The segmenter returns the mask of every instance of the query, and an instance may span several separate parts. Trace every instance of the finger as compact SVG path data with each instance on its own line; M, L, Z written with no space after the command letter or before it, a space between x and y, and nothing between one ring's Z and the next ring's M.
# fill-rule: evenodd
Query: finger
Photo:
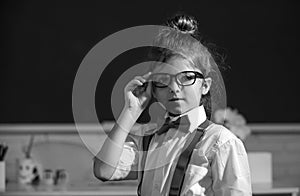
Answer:
M142 86L143 84L141 81L134 79L132 80L126 85L124 90L126 91L130 91L134 89L138 86Z
M135 79L139 80L143 83L147 82L147 80L151 74L151 72L149 72L147 73L142 76L137 76L133 79Z
M136 86L134 87L138 86L142 86L144 83L141 81L137 79L135 79L131 81L131 85L129 86Z
M147 73L141 77L145 78L143 79L148 79L152 73L153 72L149 72Z
M145 83L147 80L141 76L137 76L133 79L141 81L143 83Z

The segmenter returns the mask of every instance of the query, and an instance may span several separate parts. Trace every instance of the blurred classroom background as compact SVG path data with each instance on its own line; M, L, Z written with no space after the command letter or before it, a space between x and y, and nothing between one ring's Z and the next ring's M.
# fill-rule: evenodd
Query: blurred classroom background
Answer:
M99 183L91 174L93 154L102 143L105 135L103 131L99 131L93 119L86 118L83 123L83 134L79 136L75 126L72 110L72 93L75 76L84 57L95 45L108 36L123 29L140 25L160 25L169 17L180 11L194 16L199 20L201 32L204 40L215 45L214 49L226 59L221 70L226 89L227 106L237 110L244 117L251 132L244 140L248 153L257 153L258 157L265 161L266 175L260 176L260 172L256 172L258 183L270 183L276 187L282 187L279 191L287 191L284 187L295 193L300 185L300 110L299 77L299 63L297 59L299 51L299 4L295 1L193 1L89 1L26 0L28 1L1 1L1 33L0 100L0 142L5 142L9 147L6 157L6 183L13 183L17 180L18 162L24 155L24 147L28 146L31 136L34 135L34 142L32 152L36 159L42 164L44 169L66 169L71 183L78 184L82 182ZM104 129L108 130L118 111L112 111L111 98L114 85L120 76L132 66L144 61L148 47L132 49L116 57L107 67L99 79L94 100L99 122L104 123ZM81 112L88 116L91 108L87 108ZM13 185L8 190L21 190ZM92 146L86 147L86 140ZM117 96L122 97L122 91Z

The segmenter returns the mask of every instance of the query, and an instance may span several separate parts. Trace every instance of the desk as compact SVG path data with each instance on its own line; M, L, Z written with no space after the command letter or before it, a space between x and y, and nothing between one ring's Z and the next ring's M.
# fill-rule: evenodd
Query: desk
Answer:
M256 196L293 196L297 196L299 191L299 188L297 187L285 187L277 186L279 185L274 186L271 184L254 184L252 185L253 195Z
M110 183L88 184L72 184L65 187L41 185L36 186L26 185L20 185L16 183L8 183L4 192L0 192L0 196L137 196L137 184L135 183L113 182L115 183Z
M79 184L72 184L66 187L48 186L43 185L35 186L21 186L15 183L8 183L5 192L0 192L0 195L7 196L54 196L59 196L57 195L66 196L72 196L70 195L79 196L137 196L137 182L105 182L107 183ZM269 184L252 184L253 192L253 196L297 196L300 188L294 187L283 187L277 186L275 187Z

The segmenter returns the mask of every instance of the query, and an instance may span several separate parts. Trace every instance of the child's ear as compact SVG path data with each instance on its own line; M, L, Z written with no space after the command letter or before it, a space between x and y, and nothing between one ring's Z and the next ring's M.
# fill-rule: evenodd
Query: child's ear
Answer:
M208 78L205 78L202 84L202 88L201 86L202 90L202 95L206 95L209 91L211 86L212 80L209 76Z

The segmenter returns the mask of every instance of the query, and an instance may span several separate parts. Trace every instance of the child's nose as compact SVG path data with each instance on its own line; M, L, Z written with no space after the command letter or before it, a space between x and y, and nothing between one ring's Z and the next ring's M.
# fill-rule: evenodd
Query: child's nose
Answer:
M171 92L179 92L181 88L181 86L177 83L175 78L172 78L171 83L170 81L169 87Z

